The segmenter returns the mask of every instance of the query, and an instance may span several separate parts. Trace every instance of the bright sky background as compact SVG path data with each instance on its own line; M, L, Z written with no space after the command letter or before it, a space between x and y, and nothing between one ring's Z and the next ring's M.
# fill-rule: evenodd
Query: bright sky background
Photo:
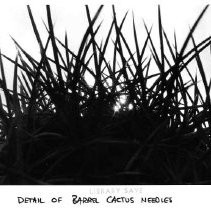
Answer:
M113 0L89 0L85 1L79 0L9 0L0 0L0 47L2 52L9 56L14 58L16 54L16 49L14 44L10 37L10 35L16 39L21 45L25 49L32 54L37 54L39 50L28 16L26 5L30 5L37 24L44 38L46 37L46 31L41 19L46 20L46 10L45 5L50 3L53 20L55 24L55 34L61 39L63 39L65 31L67 31L71 49L76 50L81 40L87 25L86 13L84 5L88 3L92 16L101 3L105 5L99 19L104 20L103 25L104 29L108 29L110 22L111 24L112 12L111 5L114 4L116 8L117 16L119 20L124 16L125 12L129 11L128 18L124 27L124 31L129 42L132 35L133 35L132 26L132 12L134 12L138 33L145 38L146 34L143 27L143 18L149 27L153 24L153 28L154 40L158 39L157 22L157 4L161 4L161 9L163 25L166 30L168 35L173 43L173 34L175 29L178 40L182 45L182 41L186 38L189 28L194 22L208 1L198 0L189 1L183 0L176 1L168 0L126 0ZM208 36L211 35L211 5L199 26L195 34L195 38L199 41ZM207 59L207 69L210 65L208 61L209 58L204 58ZM211 72L207 71L207 75L211 76ZM103 32L103 28L101 33L103 38Z

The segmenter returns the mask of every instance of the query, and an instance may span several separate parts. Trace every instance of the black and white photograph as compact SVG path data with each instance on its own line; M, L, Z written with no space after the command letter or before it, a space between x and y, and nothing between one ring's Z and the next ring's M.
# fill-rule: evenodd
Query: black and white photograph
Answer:
M211 185L211 12L209 4L189 2L167 2L163 3L142 1L87 2L79 1L56 1L38 4L28 1L20 4L16 1L1 1L0 14L0 185L7 185L151 185Z

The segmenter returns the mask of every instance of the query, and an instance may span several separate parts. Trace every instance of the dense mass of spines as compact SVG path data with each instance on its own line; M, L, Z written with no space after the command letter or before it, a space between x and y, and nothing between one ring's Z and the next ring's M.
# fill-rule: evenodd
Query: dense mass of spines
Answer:
M29 16L40 50L40 59L36 60L13 39L18 51L17 56L15 60L1 53L0 60L1 80L0 78L1 93L0 110L1 140L4 145L0 153L0 178L2 184L191 184L209 183L211 179L210 154L210 127L211 123L210 112L211 107L210 94L211 82L207 80L200 54L211 45L211 36L196 44L193 34L208 7L205 7L191 28L180 51L175 37L173 47L163 28L160 7L158 7L158 24L159 46L157 51L151 35L152 30L145 25L147 36L141 48L134 19L132 25L135 51L130 46L122 31L127 14L118 23L116 12L113 5L113 20L103 42L98 42L96 36L99 32L101 24L96 25L103 6L100 6L92 19L88 6L85 7L88 21L88 25L76 54L70 49L66 33L64 43L56 37L52 21L50 6L46 6L47 14L47 21L45 25L48 35L46 43L42 40L31 10L28 5ZM11 62L14 66L13 90L8 89L3 60ZM198 71L195 77L192 71L191 64L195 61ZM108 50L113 53L112 60L107 59L106 54ZM199 88L199 77L204 88ZM53 54L47 54L50 47ZM107 47L112 41L112 49ZM183 73L188 75L184 80ZM90 85L90 76L92 81Z

